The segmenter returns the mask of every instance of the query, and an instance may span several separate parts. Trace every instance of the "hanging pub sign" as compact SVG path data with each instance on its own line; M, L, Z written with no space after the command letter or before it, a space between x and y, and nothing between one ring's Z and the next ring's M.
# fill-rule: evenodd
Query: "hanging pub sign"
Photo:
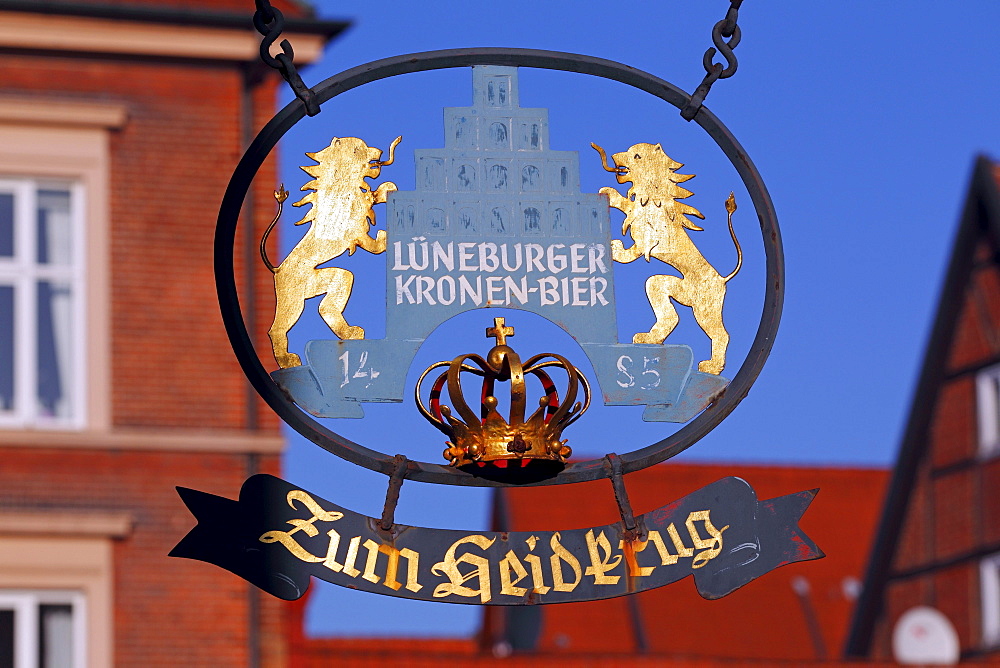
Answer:
M776 216L762 180L739 143L701 103L715 79L733 74L739 33L734 10L715 29L715 42L730 64L725 70L706 53L706 80L692 96L665 81L615 62L577 55L514 49L466 49L394 57L348 70L310 89L295 75L290 48L273 60L299 95L260 131L234 172L220 211L216 239L216 278L223 318L237 357L254 387L285 422L328 452L390 477L383 517L366 517L273 476L256 474L245 482L237 501L181 488L180 495L199 522L170 553L219 565L281 599L302 597L312 576L355 589L409 598L467 604L522 605L601 599L644 591L691 576L702 597L715 599L782 565L824 556L797 525L817 490L760 501L749 483L730 476L638 517L628 502L623 475L660 463L691 446L723 420L747 393L770 351L780 316L783 286L782 258ZM384 151L355 136L316 140L295 205L307 230L285 258L269 258L265 244L290 195L281 185L274 192L278 214L260 242L263 269L273 276L276 305L270 340L277 369L266 370L255 352L238 306L232 254L241 207L257 171L284 133L338 94L384 77L446 68L469 68L472 106L444 109L444 148L407 146L399 136ZM692 175L659 137L638 137L628 146L588 146L583 153L550 147L548 109L521 107L518 86L521 67L565 70L618 81L664 100L703 128L733 164L755 215L742 217L734 194L703 212L689 203ZM492 487L576 483L609 478L621 520L608 526L528 532L458 531L400 525L392 518L403 480ZM476 340L454 343L453 357L426 367L413 389L405 383L417 350L440 324L462 312L500 306L538 314L574 337L595 372L591 379L560 353L514 350L515 323L484 313L488 351ZM444 435L445 447L437 463L387 455L345 439L313 418L364 418L366 402L407 402L412 392L413 409ZM661 442L587 462L572 458L572 429L596 400L610 406L644 406L642 420L684 425ZM734 374L727 370L728 333L723 318L729 281L738 279L745 259L739 239L755 217L763 237L766 276L764 307L752 349ZM327 265L361 251L384 258L386 336L374 339L344 315L355 285L370 278L357 267ZM647 327L619 342L615 282L618 266L642 260L655 266L645 285ZM698 249L699 220L720 221L723 211L732 245L732 266L717 268ZM307 343L301 355L289 350L288 332L306 309L317 309L330 335ZM697 359L690 346L671 337L680 319L675 304L684 305L711 343L708 359ZM413 150L417 187L403 192L387 177L399 150ZM592 193L580 190L580 160L607 170L607 185ZM254 23L274 42L281 14L258 14ZM612 229L612 208L625 215L621 230Z

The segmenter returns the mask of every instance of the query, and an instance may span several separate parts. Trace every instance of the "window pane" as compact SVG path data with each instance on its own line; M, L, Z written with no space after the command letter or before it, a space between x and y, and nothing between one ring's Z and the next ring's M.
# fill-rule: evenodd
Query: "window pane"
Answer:
M50 264L67 265L71 263L72 250L70 207L70 192L63 190L38 190L37 232L37 261L41 264Z
M50 281L39 281L37 287L37 397L40 416L68 417L72 414L69 398L69 372L72 366L71 324L72 308L72 292L69 283Z
M14 196L10 193L0 193L0 257L13 257L14 253Z
M15 409L14 374L14 287L7 285L0 285L0 411L11 411Z
M992 445L994 450L1000 445L1000 370L994 369L989 383L993 398L992 405L992 413L984 418L992 422L992 429L993 441Z
M72 642L72 605L39 605L39 668L64 668L72 666L73 649Z
M0 668L12 668L14 664L14 610L5 609L0 611Z

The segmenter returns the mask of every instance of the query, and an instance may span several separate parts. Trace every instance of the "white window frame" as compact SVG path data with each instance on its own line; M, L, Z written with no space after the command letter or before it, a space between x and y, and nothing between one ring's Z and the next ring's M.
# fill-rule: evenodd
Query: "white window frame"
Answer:
M81 437L109 433L111 429L112 363L111 338L110 234L111 136L128 124L128 109L124 104L89 101L46 99L43 105L38 98L0 94L0 177L31 177L79 183L86 194L83 214L87 233L86 264L86 318L73 326L86 334L86 368L81 378L86 381L87 414L81 417L82 429L47 429L31 426L20 428L0 428L0 444L51 447L55 444L75 445ZM89 442L84 437L79 443Z
M86 641L87 637L86 620L87 616L85 596L80 591L0 589L0 609L14 609L14 668L35 668L39 665L40 653L39 622L39 607L46 604L70 605L72 609L72 665L65 668L85 668L87 655Z
M0 258L0 283L13 285L15 289L14 319L15 393L15 410L10 413L0 413L0 427L13 428L33 427L47 429L82 429L87 423L87 347L85 322L87 313L86 262L87 244L85 218L86 205L84 186L78 181L62 179L0 176L0 191L15 193L14 229L15 245L13 259ZM71 412L67 417L41 415L38 410L37 345L37 284L44 279L67 282L72 286L71 347L64 380L64 388L68 395ZM70 194L71 266L44 265L37 263L37 192L46 189L67 190Z
M982 623L982 644L985 649L1000 645L1000 552L984 558L980 563L980 592Z
M978 433L978 452L981 457L990 457L1000 454L1000 363L980 370L976 377L976 398Z

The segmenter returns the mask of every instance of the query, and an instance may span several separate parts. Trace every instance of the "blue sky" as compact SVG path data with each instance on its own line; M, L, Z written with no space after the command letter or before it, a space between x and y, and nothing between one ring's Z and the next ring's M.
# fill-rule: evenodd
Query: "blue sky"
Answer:
M939 3L842 2L750 2L740 10L739 71L715 85L705 103L741 141L768 185L781 225L787 267L785 308L779 335L768 363L749 396L723 424L681 457L732 463L737 476L742 463L761 462L820 465L890 465L894 458L974 159L980 153L1000 157L997 111L1000 103L992 36L982 29L1000 22L1000 4L991 1ZM692 91L705 74L700 63L715 22L723 18L729 3L712 1L612 4L587 1L527 2L516 0L491 7L451 1L357 5L353 16L345 3L315 2L320 17L352 19L354 26L302 77L311 85L352 66L389 56L448 48L497 45L571 52L618 60ZM584 193L611 184L587 145L594 140L615 152L640 141L658 142L696 178L686 184L695 194L689 201L709 217L695 241L723 271L733 262L721 202L731 188L742 205L734 220L747 252L746 269L732 284L725 315L733 337L729 370L739 367L760 315L762 272L761 241L750 205L731 166L699 128L682 120L672 106L612 82L564 73L522 70L521 105L550 108L551 147L580 152ZM413 188L412 149L443 146L441 107L471 104L471 72L463 69L398 77L347 93L325 104L321 115L300 123L281 144L282 178L292 192L304 182L304 152L322 149L332 136L357 136L381 148L402 133L398 162L382 173L405 190ZM479 612L471 607L394 600L315 583L307 629L315 634L432 635L464 634L475 630ZM377 517L383 503L386 477L350 466L291 433L285 478L341 505ZM331 429L381 451L434 462L439 456L442 438L406 404L370 410L369 419L331 422ZM488 494L483 491L405 483L396 517L403 523L454 528L485 528ZM640 423L637 408L592 409L584 434L566 433L580 455L637 449L666 436L669 426ZM357 255L350 260L359 280L346 315L378 338L384 333L382 259ZM430 362L488 346L479 333L494 313L473 312L455 319L436 331L414 363L410 378ZM512 341L521 351L554 350L581 357L569 336L528 318ZM620 326L623 337L651 317L638 280L625 278L619 287ZM293 348L312 338L329 338L318 318L306 316L293 332ZM671 339L707 349L707 339L684 323ZM283 248L295 241L286 215Z

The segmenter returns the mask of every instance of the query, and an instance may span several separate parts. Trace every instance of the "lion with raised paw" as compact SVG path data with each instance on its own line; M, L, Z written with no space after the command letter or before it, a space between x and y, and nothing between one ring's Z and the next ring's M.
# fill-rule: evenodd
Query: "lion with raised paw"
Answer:
M379 230L373 238L369 231L376 221L373 205L386 202L388 194L397 190L395 183L385 182L373 190L365 179L379 177L382 167L392 164L395 149L402 137L397 137L390 146L388 160L382 161L382 149L367 146L360 138L333 138L329 146L318 152L305 154L320 164L300 167L313 178L300 188L310 192L292 206L312 205L305 216L294 224L310 223L310 229L277 267L269 261L265 249L267 237L280 217L282 204L288 193L282 188L275 192L279 211L263 236L260 248L263 261L274 276L276 299L275 319L269 333L275 358L281 369L302 364L299 356L288 351L288 332L302 314L305 300L325 294L318 307L320 315L335 335L342 339L364 339L364 328L348 325L343 313L353 288L354 274L344 268L319 266L347 252L352 255L358 247L374 254L386 252L386 230Z
M727 282L735 276L742 266L742 251L732 226L732 214L737 209L732 192L726 202L729 230L737 251L737 267L724 278L704 257L691 240L686 230L703 231L686 216L704 219L704 215L692 206L677 201L693 194L678 185L694 177L675 173L682 165L666 155L660 144L638 143L623 152L612 154L615 167L609 167L604 149L592 143L600 155L604 169L616 174L618 183L633 183L625 197L612 187L602 187L599 192L608 196L610 205L626 214L621 234L630 233L634 243L627 249L619 239L611 242L612 260L626 264L644 256L647 262L653 257L677 269L681 276L653 275L646 280L645 290L657 320L649 331L634 334L633 343L661 344L680 321L672 300L690 307L698 324L711 341L711 359L699 362L699 371L718 375L723 371L730 336L723 323L722 311Z

